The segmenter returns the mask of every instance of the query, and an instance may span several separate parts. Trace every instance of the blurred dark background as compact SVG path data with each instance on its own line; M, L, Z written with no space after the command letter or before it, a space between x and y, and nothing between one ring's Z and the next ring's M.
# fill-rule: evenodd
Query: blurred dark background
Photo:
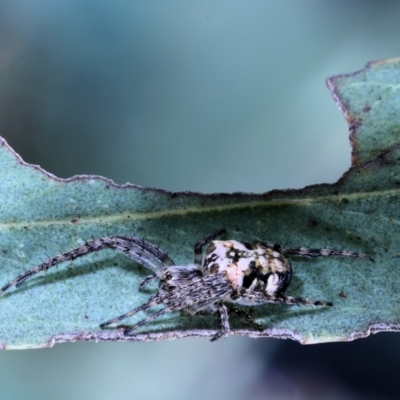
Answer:
M0 0L0 133L27 162L38 164L51 173L64 178L77 174L103 175L119 183L128 182L177 191L225 192L240 191L264 192L276 188L299 188L309 184L336 181L350 165L350 149L346 124L324 83L328 76L360 70L367 61L400 56L400 2L393 0L338 0L334 1L304 0L125 1L81 0ZM290 341L260 340L232 337L213 344L198 339L153 343L82 343L58 345L49 350L8 351L0 353L1 399L115 399L172 399L394 399L400 396L398 373L400 335L387 333L354 342L303 346Z

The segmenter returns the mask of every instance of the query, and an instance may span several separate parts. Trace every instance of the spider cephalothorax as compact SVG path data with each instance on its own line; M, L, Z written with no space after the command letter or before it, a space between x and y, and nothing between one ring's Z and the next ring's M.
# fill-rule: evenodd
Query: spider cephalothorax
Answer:
M115 236L90 240L80 247L54 257L10 281L0 291L0 295L12 285L18 286L31 276L58 264L106 248L112 248L122 252L135 261L151 269L154 273L146 278L140 285L140 289L155 279L159 280L158 290L142 305L116 318L100 324L101 328L118 322L137 313L158 305L165 306L133 326L124 329L125 335L130 335L141 326L168 312L181 310L191 315L199 312L218 313L220 317L221 327L211 340L215 340L230 333L229 316L229 304L236 304L250 306L268 303L322 306L332 306L331 302L288 296L283 295L292 278L292 267L285 255L293 255L309 257L327 256L341 256L373 260L368 256L348 251L338 250L301 248L285 248L277 244L266 242L249 243L232 240L214 240L226 230L220 229L205 237L194 246L194 263L183 266L176 265L168 255L150 242L134 237ZM204 252L203 246L207 246Z

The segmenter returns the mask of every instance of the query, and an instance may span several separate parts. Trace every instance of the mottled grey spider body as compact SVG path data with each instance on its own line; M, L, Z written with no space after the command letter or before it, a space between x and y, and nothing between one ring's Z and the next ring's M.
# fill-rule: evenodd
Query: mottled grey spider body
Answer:
M101 328L118 322L137 313L158 305L165 306L134 325L124 330L125 335L130 335L139 327L166 313L181 310L191 315L202 312L219 314L221 323L219 331L210 340L215 340L230 333L229 314L229 304L238 304L248 306L270 303L322 306L332 306L331 302L294 297L284 295L293 275L291 265L285 255L293 255L310 257L327 256L340 256L361 258L371 260L368 256L347 251L337 250L301 248L285 248L273 243L263 242L250 243L233 240L214 240L226 230L221 229L210 234L194 246L194 263L183 266L176 265L168 255L151 243L134 237L115 236L91 240L77 248L49 259L44 263L28 271L6 284L0 291L0 295L13 285L18 286L30 277L53 266L105 248L112 248L122 252L132 259L152 270L154 274L147 277L140 285L140 289L155 279L159 279L158 290L146 303L118 317L101 324ZM203 246L207 246L204 252Z

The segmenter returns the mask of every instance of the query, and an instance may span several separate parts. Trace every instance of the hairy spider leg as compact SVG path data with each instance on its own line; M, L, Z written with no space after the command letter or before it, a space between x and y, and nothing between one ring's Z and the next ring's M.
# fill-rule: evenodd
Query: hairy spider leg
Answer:
M116 236L112 237L89 240L83 245L74 249L56 256L16 277L16 278L9 282L0 289L0 295L13 285L20 286L26 280L39 272L44 271L65 261L71 261L79 257L107 248L112 248L125 254L130 258L139 263L153 270L158 270L169 265L174 265L173 261L167 254L151 243L135 237Z
M152 307L162 303L162 301L166 299L168 297L162 297L158 296L158 293L150 297L148 301L140 306L132 310L117 317L100 324L100 328L103 328L107 326L121 321L122 320L127 318L137 313L148 309Z
M149 275L140 283L139 287L139 291L141 291L143 289L150 283L158 277L155 273L154 275Z
M208 244L212 241L217 237L226 232L226 228L222 228L215 231L206 236L201 240L200 240L195 244L194 249L194 264L200 266L201 266L203 261L203 257L202 250L204 246Z
M175 310L173 306L167 306L162 309L152 314L146 318L142 320L133 326L129 328L124 330L124 335L129 335L140 327L153 320L164 314Z
M303 247L286 248L278 244L273 243L269 242L259 242L266 247L285 255L294 255L313 258L316 257L324 257L337 256L364 259L374 261L374 259L367 255L359 253L346 250L324 249L319 249Z
M162 303L168 296L160 297L156 294L146 303L143 305L126 313L104 323L100 324L100 328L103 328L109 325L116 323L137 313L145 310L154 306ZM183 307L176 301L172 303L150 315L133 326L124 330L124 335L129 335L140 327L164 314L173 311L181 309Z
M221 323L221 328L210 340L211 342L215 341L229 333L230 329L229 319L229 315L227 307L223 304L219 304L217 307L218 312L219 312Z
M260 292L254 292L250 293L243 291L240 296L240 298L236 303L241 304L242 299L245 305L249 305L249 303L258 304L274 303L275 304L300 305L317 306L333 306L333 302L329 302L304 298L288 296L270 296L267 294Z

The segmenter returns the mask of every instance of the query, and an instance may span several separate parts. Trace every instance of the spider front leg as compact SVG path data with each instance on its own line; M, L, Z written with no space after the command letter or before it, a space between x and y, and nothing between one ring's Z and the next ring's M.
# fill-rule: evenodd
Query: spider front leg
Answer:
M14 285L18 288L25 280L42 271L45 271L63 262L75 260L77 258L108 248L114 249L123 253L133 260L145 266L154 271L158 271L166 266L174 265L173 261L167 254L151 243L141 239L134 237L115 236L89 240L81 246L67 252L60 254L49 259L45 262L33 268L18 276L9 282L0 289L0 295Z
M139 291L143 290L147 285L158 277L158 276L154 274L155 275L151 275L147 276L140 284L139 287Z
M166 297L161 297L157 294L151 296L149 300L144 304L130 311L110 320L100 324L100 328L104 328L109 325L117 323L124 319L125 319L139 312L144 311L152 307L163 303ZM133 326L124 330L124 334L128 335L135 330L141 326L147 323L168 312L172 311L173 307L168 306L152 314L146 318L142 320Z

